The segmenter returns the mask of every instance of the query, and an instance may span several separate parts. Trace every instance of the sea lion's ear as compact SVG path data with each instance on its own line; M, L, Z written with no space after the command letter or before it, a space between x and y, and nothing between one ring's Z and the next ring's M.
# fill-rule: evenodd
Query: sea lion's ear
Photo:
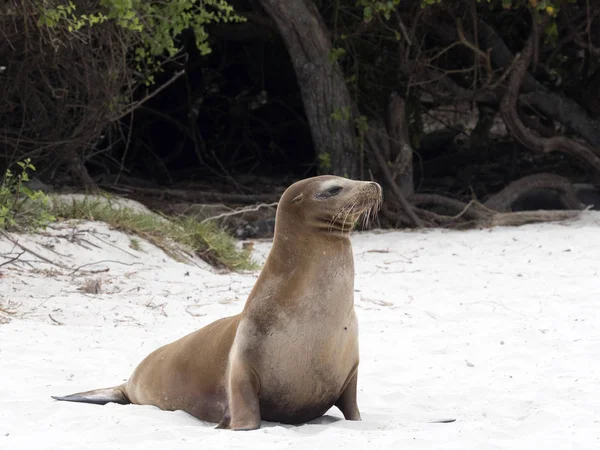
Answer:
M295 197L295 198L291 200L291 204L297 203L301 201L302 201L303 197L303 194L301 194Z

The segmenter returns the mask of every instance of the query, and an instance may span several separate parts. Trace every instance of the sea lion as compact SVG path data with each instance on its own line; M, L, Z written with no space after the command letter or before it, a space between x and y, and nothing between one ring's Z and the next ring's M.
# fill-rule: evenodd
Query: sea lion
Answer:
M273 245L262 270L240 314L220 319L180 339L154 351L141 362L127 382L119 386L51 398L59 400L101 404L110 403L153 405L165 410L183 410L201 420L218 424L217 428L248 430L260 428L262 420L291 424L305 423L323 415L335 404L347 420L361 420L356 396L359 359L358 326L354 308L354 262L349 232L361 216L366 221L378 211L383 191L377 183L352 180L334 176L319 176L295 182L283 193L277 208Z

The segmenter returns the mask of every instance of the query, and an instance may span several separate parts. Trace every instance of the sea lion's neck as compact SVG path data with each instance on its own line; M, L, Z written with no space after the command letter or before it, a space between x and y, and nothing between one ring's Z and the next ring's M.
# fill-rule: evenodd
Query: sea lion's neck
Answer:
M315 232L297 231L292 227L277 229L271 250L260 275L249 297L248 302L262 302L287 304L288 301L297 302L313 302L313 293L319 293L318 304L324 305L333 310L348 310L353 307L354 265L351 242L347 235L329 235L319 230ZM277 297L273 297L273 292L277 292ZM341 303L331 300L340 299ZM324 298L330 295L332 299Z
M322 228L314 228L308 231L299 227L289 226L278 228L275 232L272 249L269 255L279 265L289 270L306 265L314 266L319 261L345 259L353 259L351 243L348 232L342 232L338 230L329 230Z

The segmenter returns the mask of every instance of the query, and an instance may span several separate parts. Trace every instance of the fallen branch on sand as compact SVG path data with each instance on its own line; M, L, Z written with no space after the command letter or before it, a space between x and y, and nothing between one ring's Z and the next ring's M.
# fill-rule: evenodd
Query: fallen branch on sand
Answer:
M460 229L475 228L489 228L499 226L516 226L534 223L560 221L574 219L580 216L582 210L534 211L512 212L498 212L475 200L471 200L467 203L454 199L434 194L417 194L410 197L409 201L418 206L415 210L418 215L427 222L429 226L441 226ZM449 211L451 215L442 214L424 209L424 205L441 207L445 211Z
M4 265L15 261L23 254L27 252L31 254L40 260L58 267L62 269L70 271L68 275L71 276L80 271L84 267L98 264L108 262L130 266L143 263L139 262L127 263L114 260L102 260L82 265L78 267L70 267L52 260L41 255L28 247L26 247L8 234L1 230L0 229L0 234L15 245L23 250L18 256L9 261L0 264L0 267ZM86 271L82 271L82 274L87 275L107 271L107 269L100 269L102 270Z
M205 223L211 220L216 220L221 218L228 217L241 214L248 212L252 212L257 211L261 208L266 207L275 207L278 205L278 201L266 204L262 203L252 207L243 208L229 212L206 218L201 221L201 223Z
M130 266L138 264L143 264L140 262L127 263L114 260L100 260L102 261L98 261L82 265L72 270L73 271L69 273L69 275L73 275L81 269L81 268L86 267L92 265L108 262Z
M25 252L26 251L23 251L16 256L0 264L0 267L13 263L19 259ZM1 255L4 257L6 257L7 256Z
M66 270L70 270L69 267L57 262L51 260L43 256L20 243L8 234L1 230L0 231L0 235L1 235L24 251L29 253L41 260Z
M57 325L63 325L65 324L57 320L49 313L48 315L49 317L52 321L53 322Z

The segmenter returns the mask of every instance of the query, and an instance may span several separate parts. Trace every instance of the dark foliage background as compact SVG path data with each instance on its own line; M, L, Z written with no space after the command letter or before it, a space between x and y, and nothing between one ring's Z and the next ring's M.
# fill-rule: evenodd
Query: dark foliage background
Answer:
M454 224L472 199L499 212L525 208L522 200L532 193L545 193L548 208L583 208L581 184L592 190L600 175L600 64L599 4L583 1L516 1L342 0L238 0L230 2L245 23L216 23L207 26L212 53L205 55L196 48L194 31L188 28L176 36L179 53L159 58L163 70L150 88L139 82L129 61L136 42L130 34L110 21L75 34L63 29L59 49L28 2L8 2L0 16L0 26L6 38L0 46L0 170L28 156L37 164L39 179L57 189L106 189L132 193L133 188L181 188L240 195L229 199L233 204L252 203L298 179L324 172L379 180L387 192L382 219L387 225ZM481 219L483 212L471 209L462 218ZM73 2L84 8L98 7L98 1Z

